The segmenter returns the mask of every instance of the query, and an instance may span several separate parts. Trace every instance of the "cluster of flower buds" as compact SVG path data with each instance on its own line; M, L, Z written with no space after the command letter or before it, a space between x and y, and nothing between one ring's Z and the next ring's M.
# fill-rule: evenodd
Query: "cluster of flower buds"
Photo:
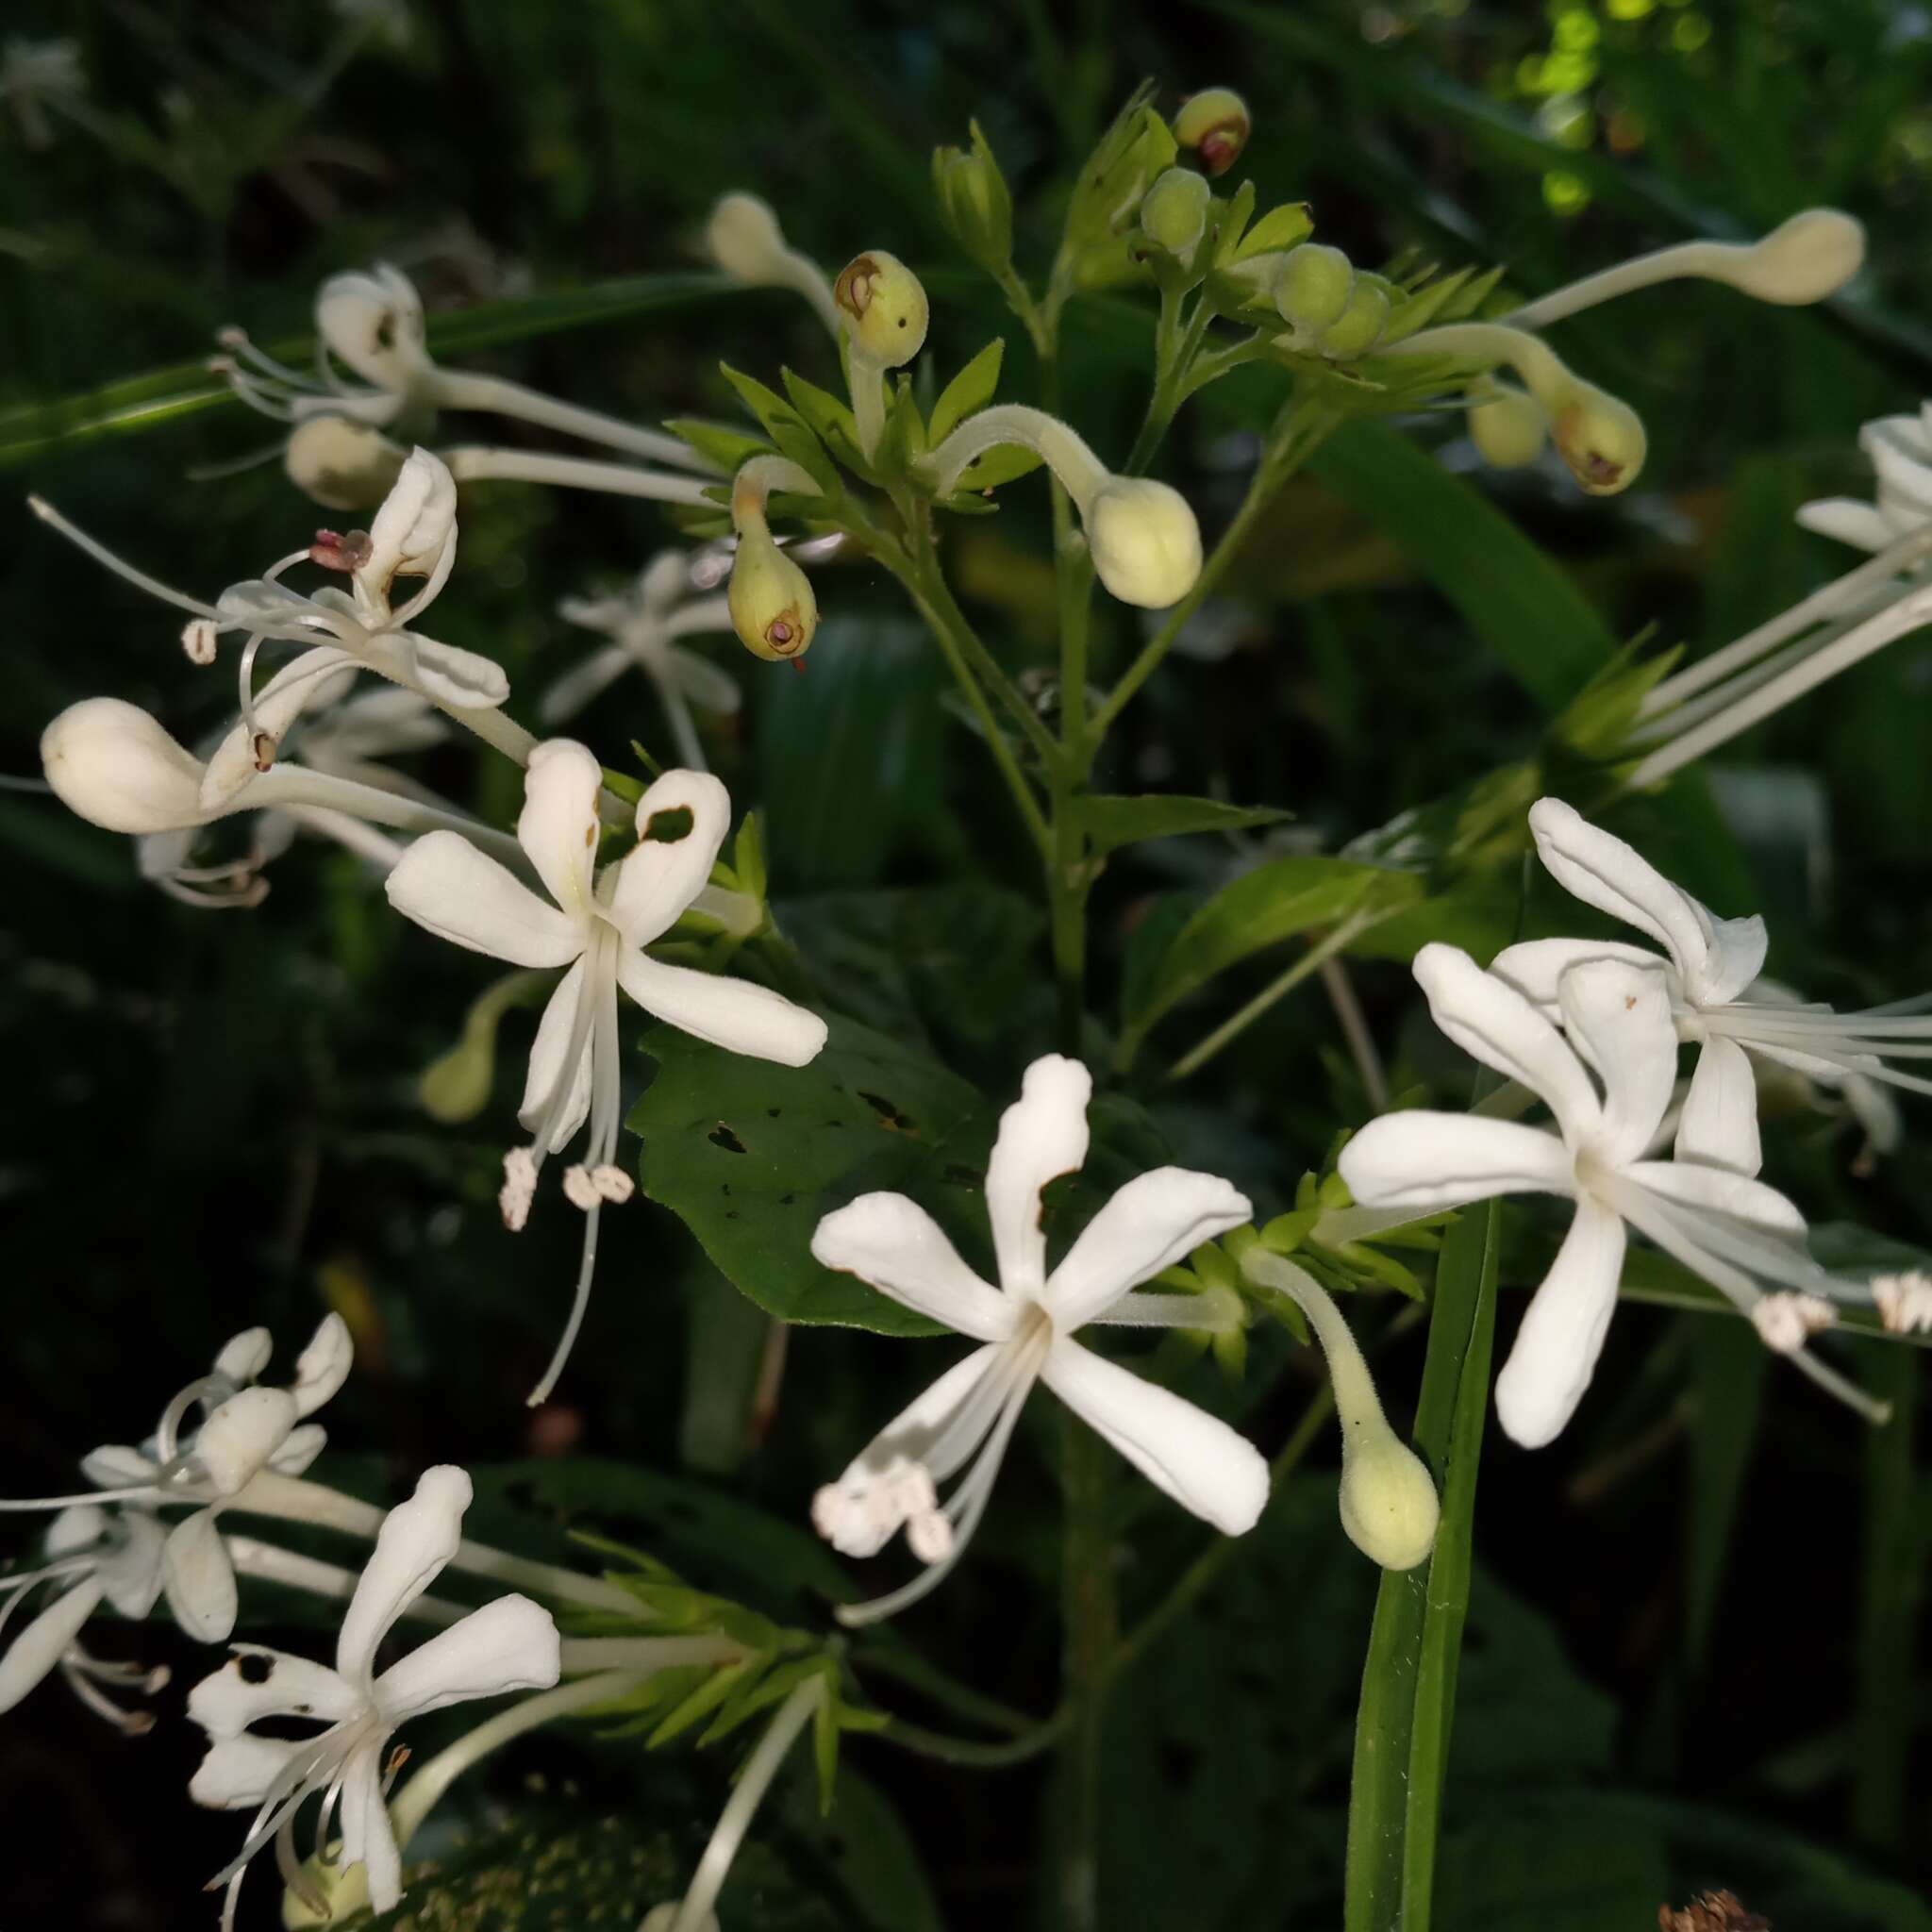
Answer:
M1013 217L1011 194L994 157L976 121L970 124L970 147L941 146L933 156L934 188L941 213L949 232L970 258L996 278L1011 273Z

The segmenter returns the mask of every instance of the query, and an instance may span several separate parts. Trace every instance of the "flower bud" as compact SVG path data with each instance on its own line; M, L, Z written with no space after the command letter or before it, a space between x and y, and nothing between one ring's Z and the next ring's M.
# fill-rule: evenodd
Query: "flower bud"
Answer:
M790 253L774 211L760 197L736 191L722 197L714 208L705 235L706 251L724 273L740 281L756 286L785 277L785 265Z
M1396 1572L1411 1570L1431 1555L1440 1521L1440 1499L1428 1470L1415 1452L1396 1438L1378 1411L1372 1420L1357 1416L1344 1421L1342 1471L1339 1501L1341 1521L1346 1534L1358 1549L1383 1568Z
M1171 168L1157 178L1141 204L1140 215L1141 227L1149 240L1177 258L1191 258L1203 236L1212 195L1205 176L1190 169Z
M972 259L993 274L1003 273L1010 264L1012 242L1012 208L1010 192L976 122L971 125L972 148L940 147L933 156L934 186L942 219L951 234Z
M350 273L326 279L318 294L315 315L317 331L331 353L357 374L384 391L402 391L411 387L429 369L421 300L411 283L396 270L384 264L369 274Z
M104 697L77 702L53 719L42 734L41 750L45 776L55 792L77 816L111 831L141 834L174 830L205 823L199 799L204 767L145 710L118 699Z
M1083 508L1082 518L1095 571L1109 593L1121 601L1149 608L1164 608L1179 601L1196 583L1203 564L1198 523L1184 497L1170 486L1151 479L1114 476L1094 492Z
M1357 275L1341 313L1320 333L1319 343L1320 353L1328 359L1349 360L1367 353L1379 339L1388 324L1391 307L1386 291L1377 282Z
M736 633L756 657L771 661L803 658L819 622L815 597L808 575L778 547L760 519L741 529L727 592L728 607Z
M289 480L313 500L332 509L366 509L379 503L394 485L405 459L405 452L373 426L332 413L311 415L295 423L286 448L284 462Z
M1074 258L1107 242L1133 216L1154 177L1174 162L1177 151L1173 134L1164 120L1146 104L1148 92L1145 89L1125 105L1080 172L1067 215L1066 245Z
M1194 94L1180 107L1173 125L1174 137L1180 149L1197 152L1206 174L1217 176L1224 173L1241 154L1251 132L1251 117L1241 96L1226 88L1216 88Z
M1641 470L1648 446L1642 421L1628 405L1590 384L1576 380L1571 400L1555 414L1551 427L1555 446L1585 492L1609 495L1625 489Z
M1865 258L1865 234L1861 223L1838 209L1820 208L1797 213L1748 248L1740 251L1728 279L1742 291L1768 303L1795 306L1818 302L1837 291L1856 275Z
M1282 262L1274 289L1274 302L1284 320L1297 329L1319 332L1337 321L1347 308L1355 282L1354 268L1341 249L1307 242L1291 250Z
M370 556L356 575L382 587L397 575L431 576L455 535L457 488L448 467L436 455L419 446L412 450L370 526Z
M835 305L844 318L854 352L881 368L897 368L911 360L924 344L930 316L926 295L917 277L897 258L878 249L858 255L837 277L833 291Z
M1498 385L1490 396L1468 409L1467 422L1470 435L1485 463L1499 469L1520 468L1537 459L1547 441L1547 423L1541 408L1532 397Z

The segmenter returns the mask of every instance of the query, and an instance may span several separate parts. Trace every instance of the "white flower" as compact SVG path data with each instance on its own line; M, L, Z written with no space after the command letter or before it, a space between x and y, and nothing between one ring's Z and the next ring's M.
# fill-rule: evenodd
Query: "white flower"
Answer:
M1525 1447L1544 1446L1565 1426L1589 1383L1615 1305L1629 1224L1749 1311L1762 1297L1759 1280L1825 1295L1847 1292L1811 1261L1801 1245L1806 1224L1793 1205L1769 1187L1725 1167L1646 1158L1668 1108L1675 1077L1677 1038L1662 963L1597 956L1568 966L1557 982L1557 1000L1569 1041L1514 987L1450 945L1425 945L1413 965L1439 1027L1466 1053L1537 1094L1554 1114L1557 1132L1479 1116L1414 1110L1374 1119L1341 1150L1339 1171L1359 1205L1430 1212L1505 1193L1543 1192L1574 1199L1576 1212L1562 1246L1530 1305L1495 1391L1504 1430ZM1819 1382L1862 1407L1866 1400L1808 1354L1792 1357Z
M686 764L702 768L684 708L685 699L719 715L734 715L741 704L740 688L723 670L675 640L697 633L730 633L734 627L726 597L720 594L679 605L691 585L685 554L669 550L655 558L622 596L564 599L558 610L568 622L609 635L613 641L596 651L553 685L541 703L540 715L545 724L556 725L580 711L627 669L636 667L659 690L680 737L679 755Z
M374 1659L386 1636L456 1554L473 1486L461 1469L441 1465L425 1472L411 1499L388 1514L342 1621L333 1671L289 1653L240 1645L230 1662L190 1692L189 1714L209 1734L210 1745L189 1788L194 1801L215 1808L258 1807L241 1853L213 1883L227 1883L222 1925L231 1932L240 1883L253 1856L273 1841L285 1873L300 1862L292 1849L295 1816L308 1796L325 1793L317 1833L318 1857L329 1841L331 1812L339 1820L341 1865L362 1864L375 1911L390 1911L402 1897L400 1856L385 1804L385 1752L391 1734L411 1718L456 1703L555 1685L560 1666L558 1637L550 1612L519 1594L503 1597L465 1616L377 1675ZM266 1719L308 1719L326 1727L300 1740L260 1736L250 1727Z
M122 1616L138 1621L146 1616L160 1593L165 1531L152 1515L139 1508L105 1509L90 1503L64 1507L47 1527L43 1565L0 1581L0 1629L27 1597L43 1585L52 1589L51 1598L0 1657L0 1714L12 1708L56 1668L86 1705L128 1735L152 1728L151 1713L125 1711L105 1695L102 1685L115 1685L151 1693L167 1683L165 1667L151 1672L95 1659L80 1645L79 1631L104 1600Z
M1901 1335L1932 1330L1932 1276L1919 1270L1875 1277L1871 1284L1871 1292L1886 1331Z
M1801 526L1870 554L1882 552L1932 522L1932 404L1924 404L1917 414L1895 414L1866 423L1859 434L1859 445L1872 461L1876 475L1874 500L1868 503L1850 498L1819 499L1802 506L1796 516Z
M1075 1060L1048 1056L1027 1069L1020 1100L1005 1111L988 1170L985 1191L1000 1280L994 1289L971 1272L924 1208L899 1193L867 1193L821 1221L811 1245L815 1257L982 1344L896 1418L813 1504L814 1525L846 1556L873 1556L902 1527L928 1571L898 1592L839 1616L851 1624L886 1617L927 1593L958 1560L979 1523L1025 1398L1039 1380L1181 1505L1230 1535L1252 1528L1267 1498L1268 1464L1235 1430L1179 1397L1095 1355L1072 1338L1087 1324L1123 1317L1128 1293L1191 1250L1250 1219L1250 1203L1224 1180L1170 1166L1139 1176L1111 1196L1049 1274L1041 1191L1056 1177L1080 1169L1087 1156L1091 1074ZM967 1470L942 1507L936 1486Z
M1886 1048L1916 1055L1932 1033L1932 1019L1897 1017L1879 1009L1841 1016L1825 1005L1795 1006L1782 988L1748 998L1761 973L1768 939L1760 917L1723 921L1668 880L1622 840L1591 824L1559 799L1542 798L1532 807L1528 818L1544 866L1572 895L1645 933L1664 948L1665 957L1615 941L1552 939L1510 946L1496 958L1491 968L1548 1013L1556 1012L1557 982L1576 960L1612 958L1662 969L1678 1037L1701 1048L1674 1143L1679 1158L1720 1163L1750 1175L1761 1165L1755 1081L1747 1055L1758 1056L1833 1087L1853 1074L1921 1091L1932 1091L1932 1082L1893 1071L1878 1057Z
M458 834L432 832L413 844L387 880L388 896L399 911L443 939L519 966L567 968L541 1016L519 1117L535 1139L507 1157L502 1204L507 1224L520 1229L528 1214L541 1161L566 1145L590 1117L586 1158L565 1174L565 1192L590 1217L575 1307L558 1355L532 1401L546 1394L573 1342L589 1291L600 1205L628 1199L634 1184L615 1158L621 1113L617 989L656 1017L724 1049L794 1067L810 1061L825 1041L825 1023L766 988L655 960L645 952L703 892L730 821L725 787L707 774L674 770L658 778L638 803L639 844L623 860L597 872L601 766L589 749L570 740L553 740L532 754L516 836L549 896L535 892Z

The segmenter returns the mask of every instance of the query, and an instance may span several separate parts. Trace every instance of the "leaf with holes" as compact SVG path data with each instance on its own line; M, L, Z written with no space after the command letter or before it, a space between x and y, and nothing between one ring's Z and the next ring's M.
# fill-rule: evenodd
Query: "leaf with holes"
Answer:
M981 1106L972 1086L916 1050L845 1020L834 1020L828 1044L808 1067L790 1069L727 1053L662 1024L646 1034L643 1049L659 1063L657 1077L631 1112L628 1125L643 1141L640 1172L644 1193L677 1213L732 1283L768 1311L789 1321L855 1326L901 1336L943 1332L852 1277L824 1270L810 1256L809 1243L820 1218L864 1191L907 1190L940 1144Z

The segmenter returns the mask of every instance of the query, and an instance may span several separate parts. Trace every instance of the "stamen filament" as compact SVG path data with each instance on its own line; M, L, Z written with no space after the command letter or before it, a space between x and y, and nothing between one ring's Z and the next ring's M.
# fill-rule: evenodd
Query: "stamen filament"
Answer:
M153 596L201 618L221 622L221 615L215 608L181 592L130 565L75 525L37 493L27 497L28 507L38 517L102 566Z

